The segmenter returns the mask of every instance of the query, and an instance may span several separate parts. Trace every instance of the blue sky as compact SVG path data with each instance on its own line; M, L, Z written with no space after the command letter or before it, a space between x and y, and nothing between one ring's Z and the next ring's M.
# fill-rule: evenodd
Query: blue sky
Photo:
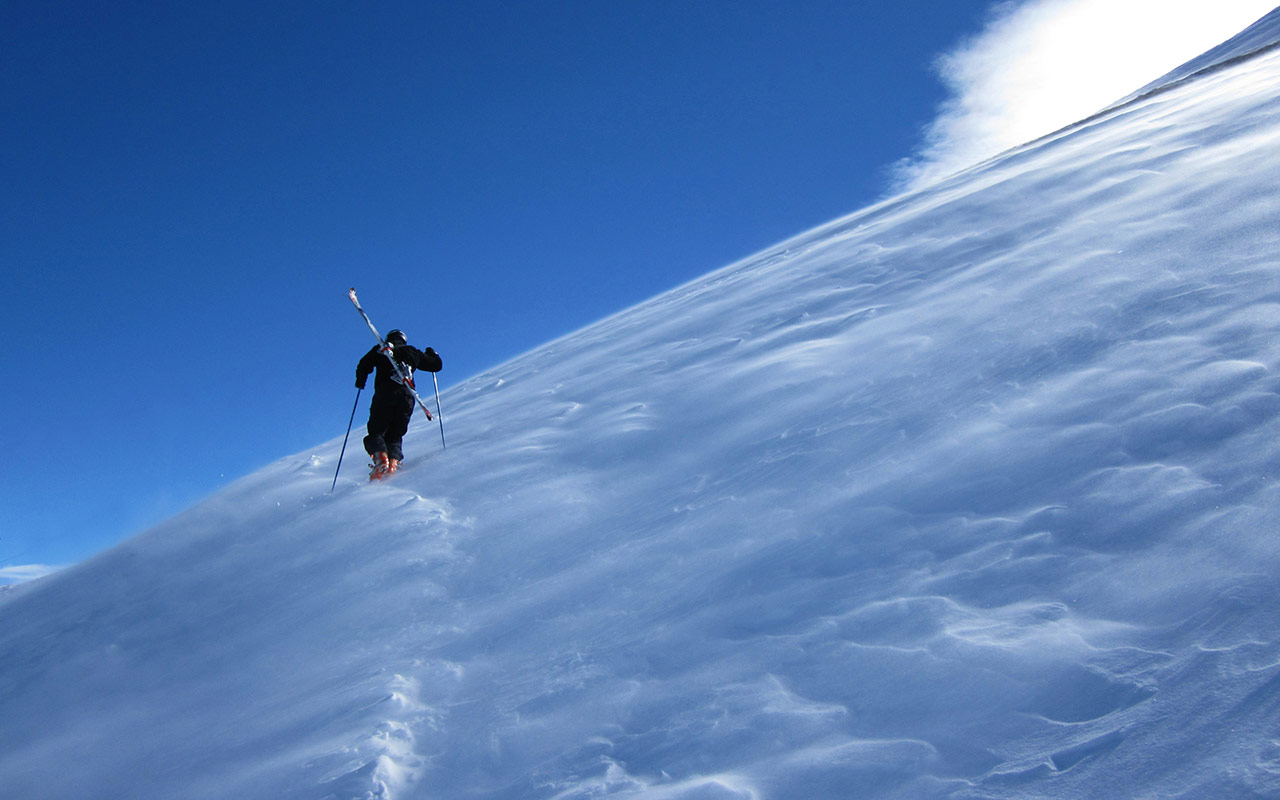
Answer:
M343 295L354 285L378 325L406 329L411 342L443 353L445 387L560 335L881 197L895 181L895 163L918 152L941 104L966 89L938 78L937 59L991 26L987 2L527 2L35 3L19 0L0 8L0 98L6 123L0 130L0 259L10 300L0 326L7 451L0 483L0 565L67 564L159 521L221 486L277 458L342 434L355 397L352 370L372 340Z

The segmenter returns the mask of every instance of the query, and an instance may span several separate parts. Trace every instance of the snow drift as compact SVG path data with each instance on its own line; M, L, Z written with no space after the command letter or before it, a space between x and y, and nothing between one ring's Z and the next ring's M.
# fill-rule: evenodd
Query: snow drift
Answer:
M408 468L386 485L367 485L352 464L334 494L328 491L340 440L280 461L99 558L0 594L0 782L6 796L72 798L795 798L1274 797L1280 794L1280 552L1275 545L1280 457L1280 201L1280 55L1275 14L1246 34L1252 46L1216 69L1212 60L1103 114L922 191L863 210L566 337L453 388L443 396L450 450L421 416L407 441ZM364 343L337 286L334 313L353 325L353 364Z

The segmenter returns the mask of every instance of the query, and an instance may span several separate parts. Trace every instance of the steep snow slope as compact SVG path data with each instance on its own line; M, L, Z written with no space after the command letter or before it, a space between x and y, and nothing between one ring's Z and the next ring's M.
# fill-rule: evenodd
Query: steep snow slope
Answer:
M1150 91L1170 86L1199 72L1228 64L1237 59L1243 58L1277 46L1276 31L1280 24L1280 8L1277 8L1236 36L1179 67L1136 92L1134 97L1143 95Z
M1280 797L1280 551L1275 547L1280 421L1279 51L1272 50L1141 99L924 191L852 215L541 348L446 393L449 452L420 417L408 440L409 468L385 486L363 483L355 461L330 495L337 440L272 465L179 517L87 563L0 595L0 782L6 796L68 798L799 798ZM365 334L335 288L335 323L352 325L353 365Z

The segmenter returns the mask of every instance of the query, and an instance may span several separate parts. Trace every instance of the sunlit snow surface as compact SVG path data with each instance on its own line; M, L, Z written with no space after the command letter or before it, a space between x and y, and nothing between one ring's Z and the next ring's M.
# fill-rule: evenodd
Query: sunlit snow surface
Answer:
M365 483L358 454L329 494L340 439L271 465L166 524L87 563L0 594L0 785L6 798L680 798L1272 798L1280 796L1280 334L1280 52L1269 52L1154 94L923 192L855 214L532 352L443 395L449 450L441 454L438 428L419 417L407 441L408 469L384 486ZM354 366L361 328L336 286L334 324L352 324Z

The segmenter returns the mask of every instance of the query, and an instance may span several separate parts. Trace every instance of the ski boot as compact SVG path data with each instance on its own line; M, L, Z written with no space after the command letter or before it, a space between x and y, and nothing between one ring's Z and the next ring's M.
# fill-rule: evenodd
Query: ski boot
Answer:
M392 472L391 465L386 452L380 452L372 454L373 463L369 466L371 466L370 480L381 480L388 476Z
M389 459L388 466L386 471L388 476L397 472L401 465L401 461L398 459Z

